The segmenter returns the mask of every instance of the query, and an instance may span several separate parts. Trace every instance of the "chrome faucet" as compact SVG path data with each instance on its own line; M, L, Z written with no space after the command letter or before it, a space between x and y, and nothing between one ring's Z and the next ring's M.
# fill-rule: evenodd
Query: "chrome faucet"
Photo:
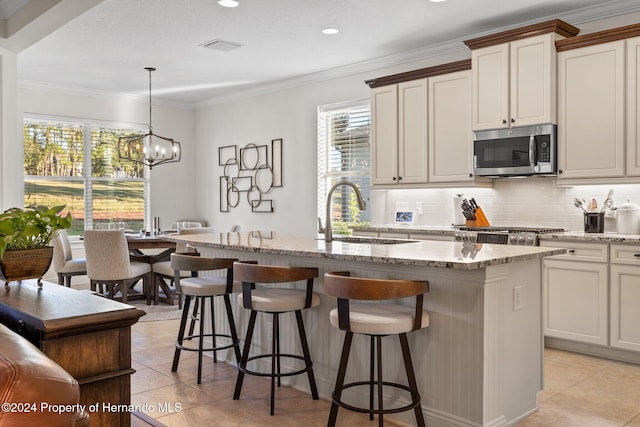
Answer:
M324 232L326 242L332 242L332 229L331 206L331 202L333 194L335 190L338 186L345 185L352 187L356 194L358 206L360 210L366 210L366 204L362 195L358 187L353 183L349 181L344 180L338 182L333 185L329 191L327 196L326 207L326 212ZM322 232L322 228L320 222L320 217L318 220L321 232Z

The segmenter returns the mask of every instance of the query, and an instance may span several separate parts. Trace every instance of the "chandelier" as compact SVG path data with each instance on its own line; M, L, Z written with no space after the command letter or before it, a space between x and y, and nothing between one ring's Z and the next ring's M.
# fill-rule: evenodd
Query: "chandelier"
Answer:
M173 139L160 136L153 133L152 122L151 81L151 73L156 69L149 67L144 68L149 72L149 116L148 133L141 135L123 136L118 138L118 155L120 159L124 159L145 165L151 169L155 166L162 164L177 162L181 161L181 144Z

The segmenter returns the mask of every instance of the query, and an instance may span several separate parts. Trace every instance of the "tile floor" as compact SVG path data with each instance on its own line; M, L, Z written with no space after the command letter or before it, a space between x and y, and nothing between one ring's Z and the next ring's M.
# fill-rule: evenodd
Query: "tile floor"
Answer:
M201 386L196 383L197 360L194 353L183 352L178 373L170 373L178 320L142 322L133 326L132 351L133 367L137 371L132 378L132 404L153 404L152 411L147 411L148 415L164 425L177 427L209 425L232 426L326 426L329 403L323 400L313 401L308 395L284 386L277 391L276 416L269 416L269 380L246 375L242 399L234 401L231 396L236 376L236 368L226 363L213 364L208 357L205 361ZM556 426L560 427L581 426L640 426L640 366L571 353L547 348L545 352L545 390L538 395L539 410L518 424L520 426ZM366 415L340 410L337 425L348 426L373 426ZM168 411L175 404L181 405L181 411ZM139 420L133 426L147 425ZM157 407L165 403L168 407Z

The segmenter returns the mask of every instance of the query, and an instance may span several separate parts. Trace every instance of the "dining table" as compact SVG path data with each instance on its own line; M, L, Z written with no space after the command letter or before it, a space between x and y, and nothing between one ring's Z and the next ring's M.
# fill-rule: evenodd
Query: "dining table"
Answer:
M125 233L126 236L131 260L151 264L150 281L151 284L146 292L147 305L151 305L151 301L160 301L172 304L174 303L174 291L166 284L162 278L156 276L153 271L153 266L156 262L169 261L171 253L175 252L176 247L176 243L164 239L159 235L144 235ZM154 294L156 289L162 290L165 296L160 298ZM164 249L158 253L157 249ZM149 253L143 250L151 250ZM158 281L157 287L155 281Z

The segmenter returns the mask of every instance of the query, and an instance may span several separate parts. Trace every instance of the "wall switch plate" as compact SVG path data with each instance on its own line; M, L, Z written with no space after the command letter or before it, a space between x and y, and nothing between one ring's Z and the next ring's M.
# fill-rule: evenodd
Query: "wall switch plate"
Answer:
M423 203L421 202L416 202L415 205L417 214L420 215L422 214Z
M522 286L517 286L513 288L513 311L517 311L522 309L523 305L522 296Z

